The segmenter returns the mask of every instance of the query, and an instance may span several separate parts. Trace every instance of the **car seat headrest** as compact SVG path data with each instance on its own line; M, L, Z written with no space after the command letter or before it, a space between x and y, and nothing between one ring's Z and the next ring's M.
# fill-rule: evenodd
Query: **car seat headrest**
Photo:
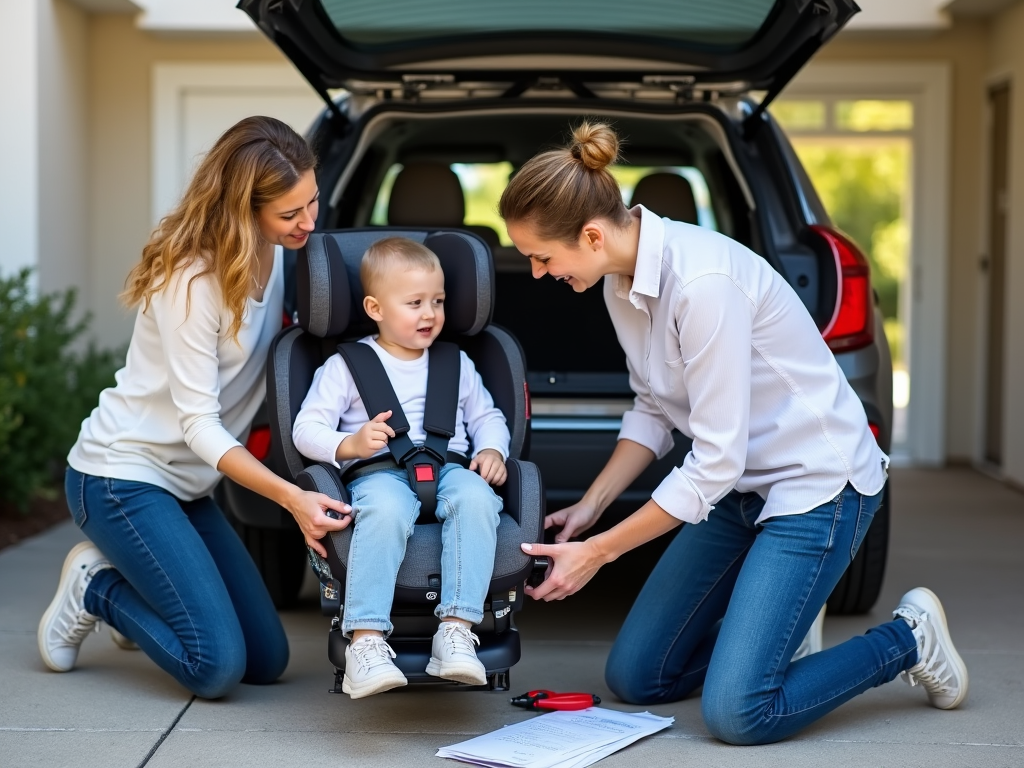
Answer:
M631 207L641 204L646 208L661 217L692 224L698 224L697 206L692 188L688 180L677 174L665 172L657 172L644 177L639 181L634 189L631 200Z
M310 234L305 246L298 251L296 269L299 324L308 332L319 337L359 337L376 332L376 326L362 308L364 294L359 276L359 266L365 252L372 243L386 237L401 236L421 242L438 256L445 278L445 322L442 336L473 335L481 331L492 319L494 299L494 274L491 253L480 239L469 233L458 231L406 231L376 227L372 228Z
M463 191L458 176L445 164L424 162L406 164L396 177L389 198L387 217L390 226L429 227L462 227L465 215L465 204Z

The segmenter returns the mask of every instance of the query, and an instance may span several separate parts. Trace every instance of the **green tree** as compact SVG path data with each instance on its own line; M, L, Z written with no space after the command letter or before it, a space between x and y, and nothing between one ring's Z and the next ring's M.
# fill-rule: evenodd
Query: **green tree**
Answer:
M898 318L899 285L905 276L908 253L908 230L904 213L909 183L909 146L903 139L880 142L823 143L799 139L794 142L797 152L834 223L862 247L871 265L873 286L878 290L883 317Z

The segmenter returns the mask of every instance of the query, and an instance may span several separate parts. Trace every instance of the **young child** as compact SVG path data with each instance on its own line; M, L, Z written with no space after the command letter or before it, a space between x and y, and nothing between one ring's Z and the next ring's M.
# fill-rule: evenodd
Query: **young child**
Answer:
M485 670L473 646L480 644L470 627L481 621L493 566L501 501L489 486L504 484L510 437L504 417L496 407L469 357L462 351L456 431L448 451L473 456L468 469L450 461L442 467L438 483L436 517L442 524L442 597L435 613L442 621L433 639L428 674L468 684L485 684ZM403 468L382 470L356 478L348 486L356 519L348 557L343 632L350 638L343 688L354 700L408 683L392 660L396 656L385 640L393 628L389 618L398 573L420 506ZM365 293L364 310L378 325L378 335L361 339L378 354L410 425L409 437L418 444L424 440L423 417L427 386L429 349L444 324L444 278L437 256L425 246L405 238L393 237L375 242L362 258L360 276ZM368 414L344 359L336 353L319 368L294 424L293 439L298 450L311 459L335 463L343 472L353 461L384 455L394 432L386 423L392 412Z

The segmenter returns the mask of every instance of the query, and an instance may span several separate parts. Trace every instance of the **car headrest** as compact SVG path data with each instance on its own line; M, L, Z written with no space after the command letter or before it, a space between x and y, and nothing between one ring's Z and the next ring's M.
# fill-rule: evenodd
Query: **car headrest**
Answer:
M646 208L661 217L692 224L698 224L697 206L692 188L688 180L677 174L665 172L657 172L644 177L638 182L632 194L631 207L641 204Z
M311 234L305 246L298 251L296 269L299 324L308 332L319 337L347 336L359 337L376 332L376 325L366 314L362 305L364 294L359 276L359 268L363 255L372 243L387 237L402 236L422 243L438 256L445 278L445 323L442 336L476 335L491 321L494 302L494 271L490 250L478 237L463 231L425 230L407 230L373 227Z
M427 227L461 227L465 216L465 204L463 191L458 176L445 164L424 162L406 164L396 177L390 195L387 214L388 224L392 226Z

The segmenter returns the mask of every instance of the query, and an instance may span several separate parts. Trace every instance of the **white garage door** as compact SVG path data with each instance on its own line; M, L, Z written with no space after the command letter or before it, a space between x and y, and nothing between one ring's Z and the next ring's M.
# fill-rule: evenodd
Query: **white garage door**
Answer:
M203 155L226 129L242 118L253 115L267 115L281 119L303 134L325 105L304 80L288 65L176 65L160 64L154 70L153 149L154 153L152 215L154 224L176 204L192 172Z

